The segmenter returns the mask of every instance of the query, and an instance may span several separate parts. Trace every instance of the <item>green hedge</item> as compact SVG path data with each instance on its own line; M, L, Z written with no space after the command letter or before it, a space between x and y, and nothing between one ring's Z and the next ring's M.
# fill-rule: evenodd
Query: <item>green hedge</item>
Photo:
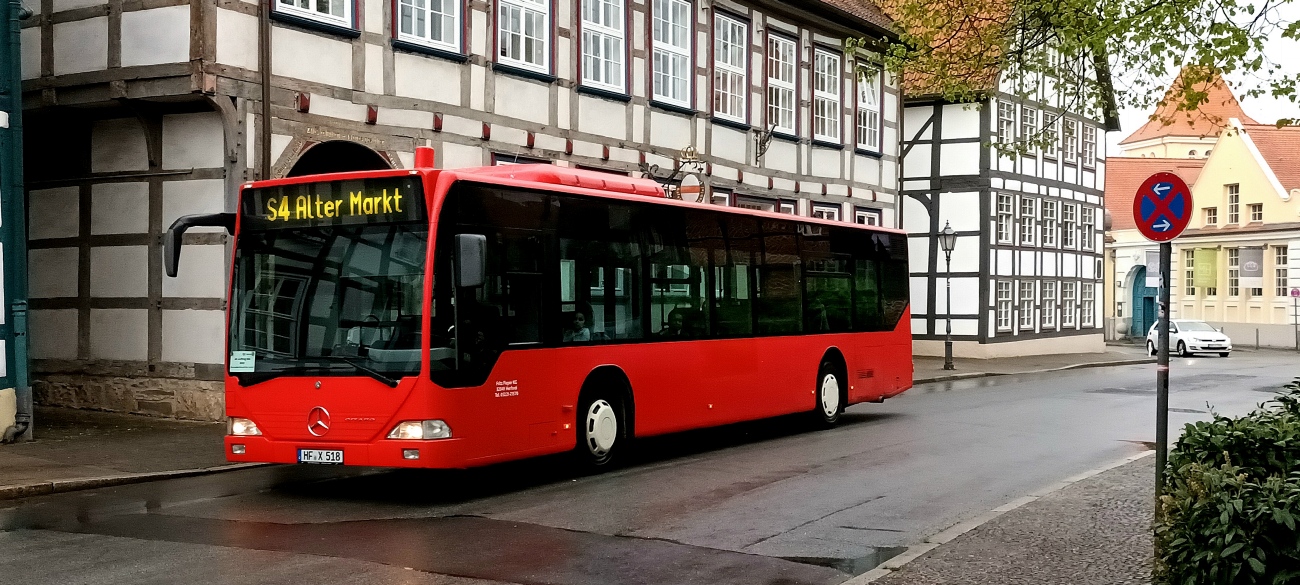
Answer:
M1158 582L1174 585L1300 583L1300 443L1300 382L1290 384L1278 396L1244 417L1230 418L1214 415L1213 420L1187 424L1180 440L1170 454L1163 495L1158 506L1155 529L1157 556L1155 571Z

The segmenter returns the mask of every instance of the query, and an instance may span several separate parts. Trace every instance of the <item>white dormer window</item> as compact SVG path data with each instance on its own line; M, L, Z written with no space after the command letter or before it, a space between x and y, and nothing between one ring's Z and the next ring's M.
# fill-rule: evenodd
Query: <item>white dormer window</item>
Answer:
M741 123L747 123L747 102L748 88L746 59L748 54L748 40L747 23L719 14L715 18L714 61L714 114L719 118Z
M352 2L348 0L277 0L276 7L277 11L329 24L353 28Z
M624 63L625 47L624 0L582 0L582 43L583 63L582 84L621 93L626 92Z
M684 107L691 107L691 80L693 76L691 69L691 13L690 4L684 0L653 0L653 66L654 76L653 99Z
M498 0L498 62L543 73L549 73L550 4L548 0Z
M460 0L398 0L398 40L426 45L455 52L460 52Z
M881 78L884 74L879 68L861 70L858 80L857 121L857 147L872 152L881 152L881 108L880 104L881 96Z
M814 100L813 112L814 116L814 139L838 144L840 140L841 106L841 59L840 55L819 49L815 50L813 78Z

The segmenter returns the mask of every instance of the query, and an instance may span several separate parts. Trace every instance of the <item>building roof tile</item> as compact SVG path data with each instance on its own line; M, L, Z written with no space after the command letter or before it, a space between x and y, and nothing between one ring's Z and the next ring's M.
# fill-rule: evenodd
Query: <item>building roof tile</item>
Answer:
M1277 127L1272 125L1250 124L1243 123L1242 127L1255 145L1285 191L1289 192L1300 188L1300 127L1293 126Z
M821 3L832 7L887 30L893 30L893 20L883 11L879 5L870 0L819 0Z
M1194 185L1207 159L1172 159L1113 157L1106 160L1105 188L1105 206L1111 215L1111 230L1129 230L1137 227L1132 216L1134 197L1144 181L1153 174L1164 171L1175 173L1190 186Z
M1258 124L1246 115L1232 92L1217 74L1210 80L1198 85L1198 89L1205 92L1205 96L1197 108L1191 111L1179 109L1179 100L1176 94L1181 94L1185 86L1184 76L1188 71L1184 69L1171 85L1158 109L1143 126L1119 143L1125 145L1163 137L1188 137L1199 138L1216 136L1229 125L1229 119L1236 118L1243 124Z

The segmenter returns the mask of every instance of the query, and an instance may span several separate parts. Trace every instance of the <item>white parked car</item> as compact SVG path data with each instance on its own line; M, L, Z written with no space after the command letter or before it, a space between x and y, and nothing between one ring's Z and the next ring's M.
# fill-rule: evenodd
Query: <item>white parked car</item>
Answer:
M1183 356L1190 356L1196 353L1217 353L1223 357L1228 357L1232 349L1231 338L1202 320L1170 320L1170 335L1169 340L1171 353ZM1153 325L1147 335L1147 347L1149 355L1156 355L1158 342L1157 326Z

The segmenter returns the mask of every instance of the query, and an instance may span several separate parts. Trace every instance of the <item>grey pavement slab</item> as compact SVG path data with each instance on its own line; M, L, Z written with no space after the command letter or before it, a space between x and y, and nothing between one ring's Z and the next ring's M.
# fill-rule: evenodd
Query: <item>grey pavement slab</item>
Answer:
M914 378L918 384L927 382L974 377L1053 371L1078 368L1136 364L1154 362L1155 358L1148 356L1144 348L1126 345L1107 345L1102 353L1079 353L982 359L964 358L954 358L955 370L943 370L944 359L940 357L914 357Z

